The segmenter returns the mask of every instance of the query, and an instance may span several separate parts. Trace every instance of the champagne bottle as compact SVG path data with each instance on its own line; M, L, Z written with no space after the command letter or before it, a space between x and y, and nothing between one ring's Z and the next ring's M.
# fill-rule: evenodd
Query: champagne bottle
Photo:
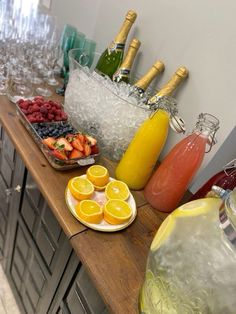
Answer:
M142 95L146 90L154 78L159 74L164 71L165 67L163 62L159 61L158 61L152 65L152 66L144 76L142 77L133 85L140 95Z
M148 105L151 107L155 106L159 99L165 96L171 96L173 93L183 80L187 78L189 72L188 72L187 68L182 66L181 68L180 66L168 82L160 89L158 93L151 97L148 101Z
M122 81L128 84L129 82L130 84L130 71L134 61L136 55L141 44L139 40L134 38L131 42L129 46L129 48L125 57L122 63L118 69L114 74L113 77L113 81L117 82L118 83Z
M129 10L126 15L125 20L118 34L114 40L106 50L104 51L99 59L95 69L96 72L102 75L107 75L112 79L113 75L120 65L123 59L124 49L126 40L129 32L137 16L136 12Z

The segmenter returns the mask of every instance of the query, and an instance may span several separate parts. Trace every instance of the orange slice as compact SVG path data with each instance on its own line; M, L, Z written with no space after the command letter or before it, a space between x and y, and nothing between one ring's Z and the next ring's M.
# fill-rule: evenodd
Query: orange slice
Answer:
M98 224L102 221L103 217L103 211L99 204L96 201L92 200L83 200L76 205L76 212L80 219L81 219L89 223Z
M128 203L122 200L116 199L112 199L114 200L109 200L105 203L104 208L104 220L110 224L114 225L121 224L125 223L125 222L129 221L130 218L132 214L132 210Z
M94 165L90 167L87 170L86 174L88 179L97 187L105 187L109 180L109 174L108 169L100 165Z
M76 199L81 200L89 199L92 195L94 191L94 187L93 185L88 179L79 177L75 177L71 179L70 179L68 183L68 187L71 193Z
M125 200L129 198L130 192L128 186L123 182L121 181L115 180L108 183L105 189L105 195L107 198L108 199L116 199Z

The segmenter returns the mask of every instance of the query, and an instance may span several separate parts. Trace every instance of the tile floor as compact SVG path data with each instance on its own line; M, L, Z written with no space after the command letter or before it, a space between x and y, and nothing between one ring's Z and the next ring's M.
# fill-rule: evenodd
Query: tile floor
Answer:
M20 312L8 282L1 265L0 263L0 314L20 314Z

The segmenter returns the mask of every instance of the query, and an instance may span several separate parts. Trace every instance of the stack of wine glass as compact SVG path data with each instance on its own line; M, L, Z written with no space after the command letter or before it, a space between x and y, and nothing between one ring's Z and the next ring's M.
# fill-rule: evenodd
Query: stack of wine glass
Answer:
M40 13L38 10L38 0L28 0L27 2L16 0L2 0L0 3L0 95L7 95L11 101L15 102L20 98L24 98L31 97L35 92L43 96L51 96L51 91L46 87L46 83L53 85L59 84L54 77L54 72L56 61L59 57L60 51L59 45L60 35L56 17Z

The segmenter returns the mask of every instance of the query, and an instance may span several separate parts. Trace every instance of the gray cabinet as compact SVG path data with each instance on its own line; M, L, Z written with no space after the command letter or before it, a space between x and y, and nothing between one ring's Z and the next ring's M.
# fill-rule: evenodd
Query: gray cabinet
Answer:
M0 124L0 259L22 313L33 314L59 313L68 314L103 314L108 313L104 304L92 282L71 246L63 231L37 186L15 149L7 134Z
M74 252L73 252L71 256L67 267L63 275L60 286L49 310L49 314L108 314L106 307L84 267L81 263L78 263L78 258Z
M32 177L28 172L26 177L25 187L16 228L16 235L11 264L10 275L22 305L26 313L46 313L55 294L59 283L68 262L72 249L63 231L56 220L46 202L40 193Z
M3 266L6 270L7 265L7 261L11 253L11 249L13 245L14 237L14 231L17 218L17 214L19 210L20 202L22 193L22 189L24 178L25 168L20 158L16 153L15 149L8 136L0 125L0 255Z

